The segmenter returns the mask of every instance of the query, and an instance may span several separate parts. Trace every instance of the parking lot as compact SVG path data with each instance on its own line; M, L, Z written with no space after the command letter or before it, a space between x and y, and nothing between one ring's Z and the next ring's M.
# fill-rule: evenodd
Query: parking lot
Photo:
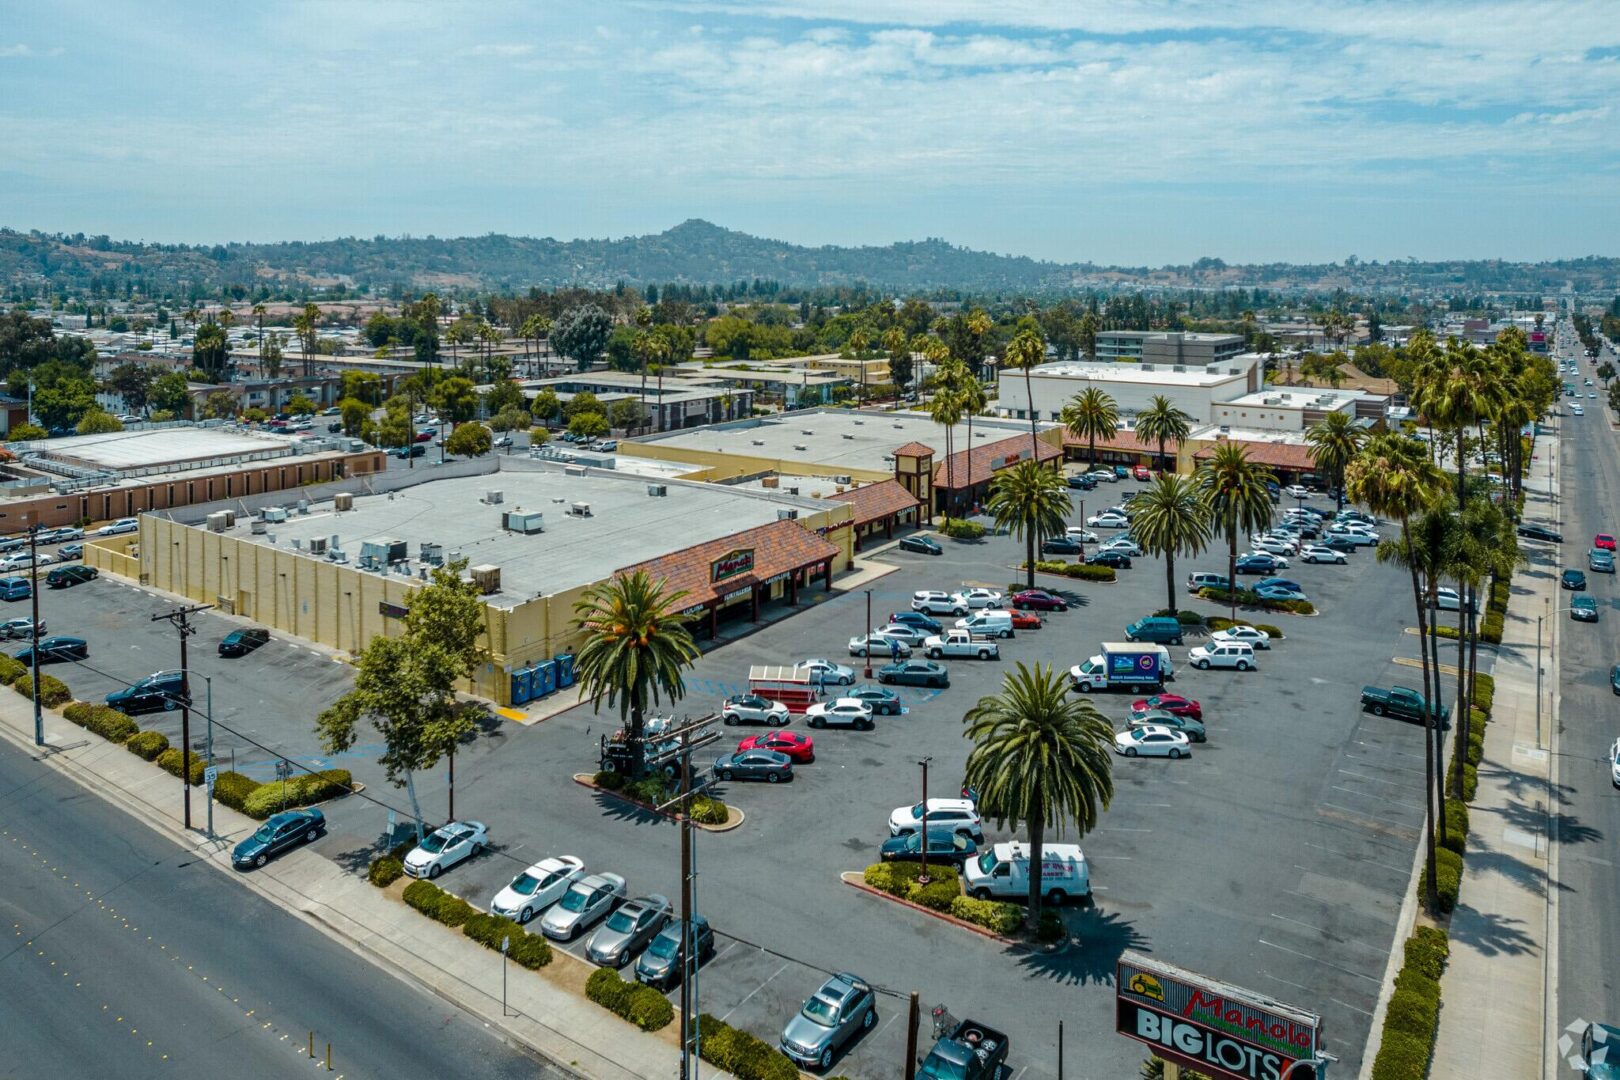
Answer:
M883 988L878 1023L833 1070L854 1077L889 1076L904 1050L904 995L910 991L1008 1031L1016 1076L1055 1077L1057 1020L1066 1021L1071 1067L1080 1046L1087 1076L1129 1076L1142 1054L1112 1031L1112 973L1121 949L1134 948L1324 1014L1327 1045L1351 1073L1358 1065L1420 833L1423 750L1420 729L1358 711L1361 684L1414 684L1418 672L1393 660L1416 655L1404 577L1362 549L1344 566L1294 565L1288 570L1322 610L1321 617L1266 616L1289 636L1259 656L1259 672L1191 671L1184 646L1172 648L1179 676L1170 689L1201 700L1211 737L1185 761L1115 758L1116 799L1096 832L1081 841L1091 864L1096 904L1066 911L1077 944L1054 955L1021 952L848 887L837 876L875 861L890 810L920 797L919 758L932 757L930 795L955 795L967 753L960 717L1016 660L1070 666L1164 603L1165 567L1141 558L1111 586L1040 577L1039 586L1071 594L1073 607L1003 645L1001 661L948 660L953 684L945 691L902 690L906 714L879 718L876 731L815 731L816 757L790 785L726 784L720 793L748 816L740 829L697 839L700 904L721 936L718 956L701 971L702 1009L771 1040L826 971L852 970ZM450 872L440 883L482 906L524 865L550 854L577 854L590 870L624 873L632 893L678 894L678 833L670 823L572 783L572 774L593 770L598 737L618 722L581 706L531 727L502 723L457 758L457 812L488 823L497 849ZM236 621L204 613L192 651L194 669L215 676L215 714L230 725L305 762L319 758L310 721L347 683L346 667L315 651L279 640L242 661L219 660L212 647ZM177 661L173 628L145 620L164 600L105 579L43 597L51 632L88 637L94 672L60 671L81 698ZM745 686L750 664L785 664L817 655L859 667L844 643L867 627L865 591L815 593L806 611L701 656L680 711L698 715ZM1014 581L1023 546L1005 537L946 546L939 558L891 550L876 557L898 569L871 583L873 622L908 605L913 590ZM352 798L327 806L332 830L319 849L347 864L361 867L387 820L383 808ZM397 807L405 795L382 785L373 744L338 762ZM429 819L444 818L444 768L416 783ZM1178 582L1192 569L1226 570L1223 552L1177 563ZM1092 699L1120 727L1134 694ZM247 771L270 769L270 758L241 749ZM1105 488L1088 496L1093 511L1126 492ZM177 715L142 720L168 732ZM745 731L729 728L718 752Z

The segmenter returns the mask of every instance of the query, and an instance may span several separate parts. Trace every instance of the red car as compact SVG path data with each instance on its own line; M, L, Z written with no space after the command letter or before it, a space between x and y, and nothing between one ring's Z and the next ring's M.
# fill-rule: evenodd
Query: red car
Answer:
M1202 721L1201 704L1197 701L1173 694L1160 694L1147 698L1134 701L1131 706L1132 712L1138 714L1154 710L1163 710L1178 716L1182 716Z
M1594 538L1593 544L1595 548L1611 551L1616 551L1616 540L1611 534L1599 533Z
M1014 609L1010 614L1012 626L1015 630L1030 629L1040 629L1043 624L1041 618L1031 612Z
M1151 470L1147 467L1142 465L1136 465L1133 470L1134 478L1139 481L1150 481L1152 478Z
M786 754L795 764L805 764L814 762L814 740L809 736L786 730L777 730L747 737L738 744L738 753L754 749L764 749Z
M1011 598L1011 604L1014 609L1027 609L1047 611L1066 611L1068 607L1067 602L1061 598L1043 590L1033 589L1015 593Z

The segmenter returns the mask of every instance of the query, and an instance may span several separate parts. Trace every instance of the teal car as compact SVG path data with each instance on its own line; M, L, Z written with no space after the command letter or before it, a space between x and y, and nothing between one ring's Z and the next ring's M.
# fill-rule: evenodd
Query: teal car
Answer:
M1595 599L1589 596L1584 595L1573 598L1570 605L1570 615L1573 620L1587 622L1597 622L1599 618L1598 608Z

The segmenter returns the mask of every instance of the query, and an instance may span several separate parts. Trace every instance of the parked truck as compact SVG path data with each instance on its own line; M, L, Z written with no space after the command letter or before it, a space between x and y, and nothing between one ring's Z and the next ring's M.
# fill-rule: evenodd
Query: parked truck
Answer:
M1072 666L1069 673L1072 689L1081 692L1122 690L1162 689L1163 683L1173 677L1173 666L1168 649L1163 645L1140 643L1116 643L1101 643L1101 652L1082 663Z
M1029 896L1030 874L1030 845L1024 842L1005 842L992 845L964 863L963 872L967 893L978 899L1024 900ZM1048 904L1059 905L1070 899L1082 899L1091 895L1088 865L1080 845L1043 843L1041 865L1041 888Z
M921 1059L914 1080L994 1080L1001 1075L1009 1052L1009 1040L1005 1034L982 1022L970 1019L952 1023L952 1018L940 1007L935 1010L935 1029L940 1035L926 1057Z
M923 647L928 657L935 659L946 657L975 657L982 660L999 659L999 645L993 639L964 630L953 630L941 635L930 636L924 640Z
M1363 709L1379 716L1389 716L1421 723L1431 714L1432 710L1421 694L1409 688L1398 686L1387 689L1374 686L1366 686L1362 689L1360 700ZM1444 724L1445 718L1442 712L1440 722Z

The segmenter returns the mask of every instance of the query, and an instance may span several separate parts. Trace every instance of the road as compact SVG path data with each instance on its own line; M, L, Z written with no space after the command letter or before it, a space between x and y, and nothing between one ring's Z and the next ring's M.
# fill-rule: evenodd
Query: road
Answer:
M1601 621L1594 625L1571 622L1567 614L1553 616L1548 640L1556 660L1547 668L1560 697L1554 752L1558 762L1558 783L1553 792L1553 831L1558 847L1557 877L1559 946L1557 956L1558 1030L1579 1019L1613 1023L1620 1019L1620 984L1613 962L1620 953L1620 911L1613 899L1620 894L1620 872L1612 848L1620 833L1620 794L1610 780L1606 757L1618 733L1611 721L1616 702L1608 680L1611 667L1620 657L1615 641L1620 627L1620 585L1612 575L1588 573L1589 591L1598 601ZM1620 451L1605 398L1583 400L1587 415L1575 418L1561 403L1562 460L1560 464L1562 567L1584 568L1592 538L1597 532L1620 533ZM1589 361L1577 347L1581 377L1592 376L1598 363L1617 359L1606 346L1599 361ZM1544 546L1536 545L1540 561L1551 557ZM1558 607L1566 607L1571 594L1560 592ZM1556 573L1550 562L1542 561L1536 568Z
M431 1075L500 1079L562 1075L501 1041L456 1008L384 972L47 767L6 743L0 747L0 1013L6 1046L0 1077L98 1076L214 1079L221 1076L388 1078ZM327 1042L333 1045L333 1072L323 1069ZM321 1062L307 1057L311 1031Z

